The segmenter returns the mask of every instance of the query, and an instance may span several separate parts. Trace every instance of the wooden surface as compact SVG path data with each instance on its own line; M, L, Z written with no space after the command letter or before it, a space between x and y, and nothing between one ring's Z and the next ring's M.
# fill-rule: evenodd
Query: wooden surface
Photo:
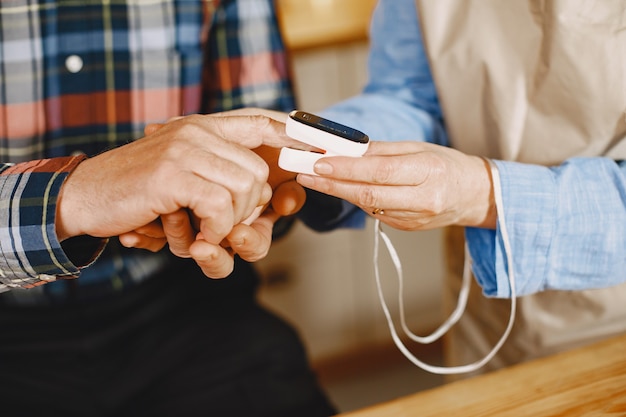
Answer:
M377 0L276 0L278 17L281 23L284 38L288 49L294 51L327 46L350 42L367 40L370 17Z
M529 362L481 376L453 383L396 400L357 411L341 414L345 417L374 417L447 416L463 417L476 416L520 417L525 416L626 416L626 334L614 339L584 348Z

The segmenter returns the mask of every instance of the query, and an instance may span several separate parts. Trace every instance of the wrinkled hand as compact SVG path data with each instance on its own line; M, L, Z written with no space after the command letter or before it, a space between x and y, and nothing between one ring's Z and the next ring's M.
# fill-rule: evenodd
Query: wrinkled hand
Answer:
M193 259L200 267L205 275L212 278L223 278L233 271L234 263L234 253L240 254L241 258L251 262L257 261L265 256L269 250L271 243L273 223L280 217L272 209L267 209L249 225L242 223L235 225L225 239L219 244L212 244L204 240L202 233L197 231L189 212L182 210L161 216L160 220L120 236L120 241L124 246L147 249L153 251L158 251L169 243L170 249L177 256Z
M424 230L450 225L458 225L495 228L496 215L490 172L487 162L481 158L464 154L451 148L420 142L372 142L366 154L361 158L329 157L320 159L314 167L318 176L298 174L298 182L306 187L347 200L390 226L403 230ZM383 209L385 214L372 214L375 208Z
M189 210L199 221L199 228L204 241L217 246L231 232L233 227L248 217L256 207L267 204L271 196L271 187L267 184L269 169L264 160L248 149L259 147L265 139L270 143L277 142L284 134L284 126L266 117L256 116L217 117L189 116L167 124L146 137L86 160L76 168L64 183L57 206L57 234L61 240L72 236L87 235L102 237L121 235L138 230L153 233L161 216L172 215L174 220L181 209Z
M227 275L223 271L231 271L235 252L246 261L255 261L265 256L270 248L273 224L281 216L291 215L298 211L304 203L305 197L304 189L295 182L295 174L279 169L277 163L280 146L292 145L296 142L286 137L282 130L279 135L271 138L265 137L264 142L273 146L260 146L254 150L270 167L268 181L273 191L271 205L258 206L249 217L234 227L232 231L219 245L207 242L202 233L198 233L198 220L187 209L162 215L160 219L130 232L120 235L120 241L126 246L158 251L168 244L171 252L181 257L192 257L200 266L207 276L217 278ZM277 120L284 120L286 114L258 109L241 109L239 110L212 115L210 117L250 116L262 113ZM162 128L166 124L154 124L146 127L145 134L149 135Z
M207 276L214 278L221 278L226 276L233 270L235 253L243 259L251 263L265 257L270 249L272 238L273 225L280 217L293 214L301 208L305 200L305 191L294 180L280 184L274 192L271 206L267 208L249 224L243 222L235 226L225 239L218 245L208 243L197 230L188 211L182 210L161 216L160 220L120 236L120 240L124 246L158 251L168 244L171 252L178 256L193 258Z

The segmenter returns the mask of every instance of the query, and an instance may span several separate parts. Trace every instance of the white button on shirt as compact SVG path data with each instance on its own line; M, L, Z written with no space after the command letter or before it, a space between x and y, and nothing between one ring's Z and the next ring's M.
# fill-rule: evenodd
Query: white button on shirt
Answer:
M77 55L71 55L67 57L65 61L65 65L67 70L72 73L76 73L80 71L83 67L83 61L81 57Z
M56 281L57 277L53 275L44 274L40 274L36 277L43 281L52 282L52 281Z

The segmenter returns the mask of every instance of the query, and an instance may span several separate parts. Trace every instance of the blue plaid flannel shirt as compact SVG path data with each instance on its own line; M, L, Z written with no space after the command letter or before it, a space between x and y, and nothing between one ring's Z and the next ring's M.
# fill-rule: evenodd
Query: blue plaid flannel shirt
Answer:
M114 238L96 260L106 242L98 240L88 241L80 262L70 260L56 237L54 225L56 199L64 179L82 159L141 137L145 124L184 114L213 112L248 106L256 106L288 111L294 107L285 53L271 0L209 1L205 0L103 1L8 0L0 2L0 151L3 163L0 167L0 291L16 288L34 288L28 291L11 291L5 296L18 296L32 301L64 291L63 281L40 285L61 277L80 277L79 285L96 285L107 290L117 290L139 282L164 267L169 255L123 248Z

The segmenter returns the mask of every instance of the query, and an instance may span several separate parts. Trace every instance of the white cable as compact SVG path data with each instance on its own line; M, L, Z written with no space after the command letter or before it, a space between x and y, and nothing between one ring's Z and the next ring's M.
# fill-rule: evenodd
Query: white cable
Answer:
M402 329L409 338L414 341L423 344L433 343L446 333L461 317L465 309L469 295L471 280L470 268L464 268L464 270L461 288L455 309L445 322L429 335L425 336L419 336L413 333L408 327L406 323L404 304L404 285L403 272L400 259L388 235L383 231L379 222L376 225L379 232L378 234L384 241L390 256L396 269L398 278L398 296L400 320ZM378 242L375 242L376 250L376 257L378 253ZM466 260L470 256L466 254Z
M375 275L379 299L391 333L392 338L398 349L415 365L429 372L439 374L455 374L472 372L480 368L492 359L502 346L510 334L515 319L516 309L516 294L514 268L508 233L505 222L501 189L499 173L497 167L492 161L488 160L491 170L495 200L498 216L498 222L501 231L508 268L508 278L511 291L511 310L508 324L502 336L490 352L482 359L473 363L459 366L446 367L427 364L415 357L404 344L396 331L394 322L386 303L383 295L378 264L379 246L379 235L383 240L396 268L399 284L399 301L400 315L403 329L412 340L422 344L431 343L440 337L452 327L460 318L465 308L469 292L469 283L471 267L471 258L466 248L462 288L459 294L459 299L455 310L443 324L430 335L424 337L416 336L407 328L404 315L403 294L403 280L401 263L398 255L390 240L382 229L379 218L375 220L374 237L374 259Z

